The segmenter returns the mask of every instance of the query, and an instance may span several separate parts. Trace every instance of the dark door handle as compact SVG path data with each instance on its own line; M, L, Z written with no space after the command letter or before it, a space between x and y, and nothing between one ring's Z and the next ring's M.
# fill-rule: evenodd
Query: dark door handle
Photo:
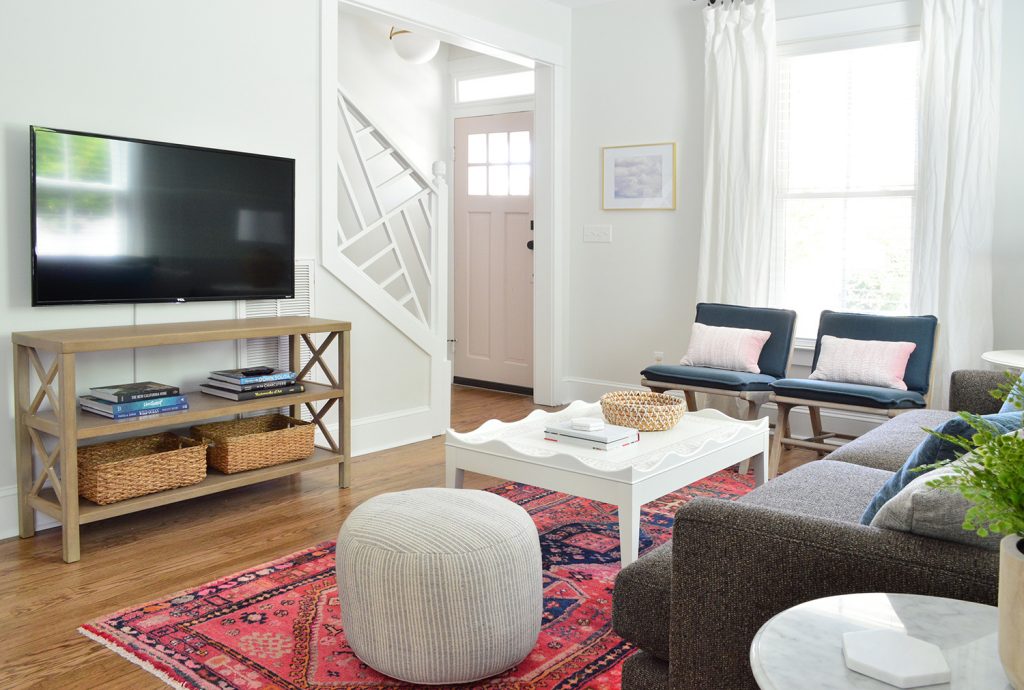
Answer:
M533 251L534 249L534 242L533 240L529 240L526 244L527 249Z

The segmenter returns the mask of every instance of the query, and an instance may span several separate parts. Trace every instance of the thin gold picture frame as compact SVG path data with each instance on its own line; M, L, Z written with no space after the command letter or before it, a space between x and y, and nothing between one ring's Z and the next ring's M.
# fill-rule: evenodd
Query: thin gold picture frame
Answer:
M657 142L659 143L612 146L602 147L601 153L602 161L601 167L602 171L601 181L602 193L602 209L608 211L654 211L675 210L677 205L677 147L675 142ZM670 147L671 153L671 196L667 204L655 206L615 206L609 207L608 202L609 183L611 183L611 188L614 189L614 180L609 180L608 153L612 151L621 151L625 149L648 149L657 147Z

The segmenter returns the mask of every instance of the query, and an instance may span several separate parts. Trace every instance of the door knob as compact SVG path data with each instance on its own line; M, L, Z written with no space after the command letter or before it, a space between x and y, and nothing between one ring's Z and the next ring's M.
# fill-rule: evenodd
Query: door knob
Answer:
M533 240L529 240L526 244L527 249L531 250L532 252L534 249L534 242Z

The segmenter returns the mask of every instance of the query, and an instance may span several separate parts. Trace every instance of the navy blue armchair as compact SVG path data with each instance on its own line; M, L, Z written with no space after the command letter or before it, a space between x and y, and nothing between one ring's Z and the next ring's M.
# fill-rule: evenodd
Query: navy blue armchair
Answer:
M835 444L827 443L831 439L854 439L851 435L834 432L825 432L822 427L821 408L885 415L892 418L903 411L928 407L933 355L938 322L934 316L902 316L898 317L826 311L821 314L812 367L812 372L817 366L823 335L847 339L912 342L917 345L909 359L904 377L907 391L867 385L806 379L783 378L770 383L771 400L779 408L770 461L769 477L776 474L783 449L793 447L812 449L822 454L835 449ZM793 438L789 419L791 411L799 406L807 406L810 416L812 437Z
M763 347L758 362L761 372L757 374L705 367L659 364L650 365L641 372L641 384L656 392L683 391L689 409L697 410L696 393L712 394L737 398L747 404L741 415L745 419L757 419L761 405L769 399L771 383L785 376L791 352L796 316L795 311L700 302L697 306L695 321L704 325L769 331L771 335Z

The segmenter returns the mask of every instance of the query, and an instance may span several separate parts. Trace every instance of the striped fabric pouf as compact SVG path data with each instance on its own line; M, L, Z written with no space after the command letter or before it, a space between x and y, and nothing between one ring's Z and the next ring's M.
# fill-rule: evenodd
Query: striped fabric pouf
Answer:
M337 575L342 623L348 641L355 654L371 668L402 681L425 684L451 684L471 682L503 672L527 657L537 640L542 620L542 573L539 537L533 520L523 508L493 493L471 490L426 488L375 496L354 510L341 528L337 544Z

